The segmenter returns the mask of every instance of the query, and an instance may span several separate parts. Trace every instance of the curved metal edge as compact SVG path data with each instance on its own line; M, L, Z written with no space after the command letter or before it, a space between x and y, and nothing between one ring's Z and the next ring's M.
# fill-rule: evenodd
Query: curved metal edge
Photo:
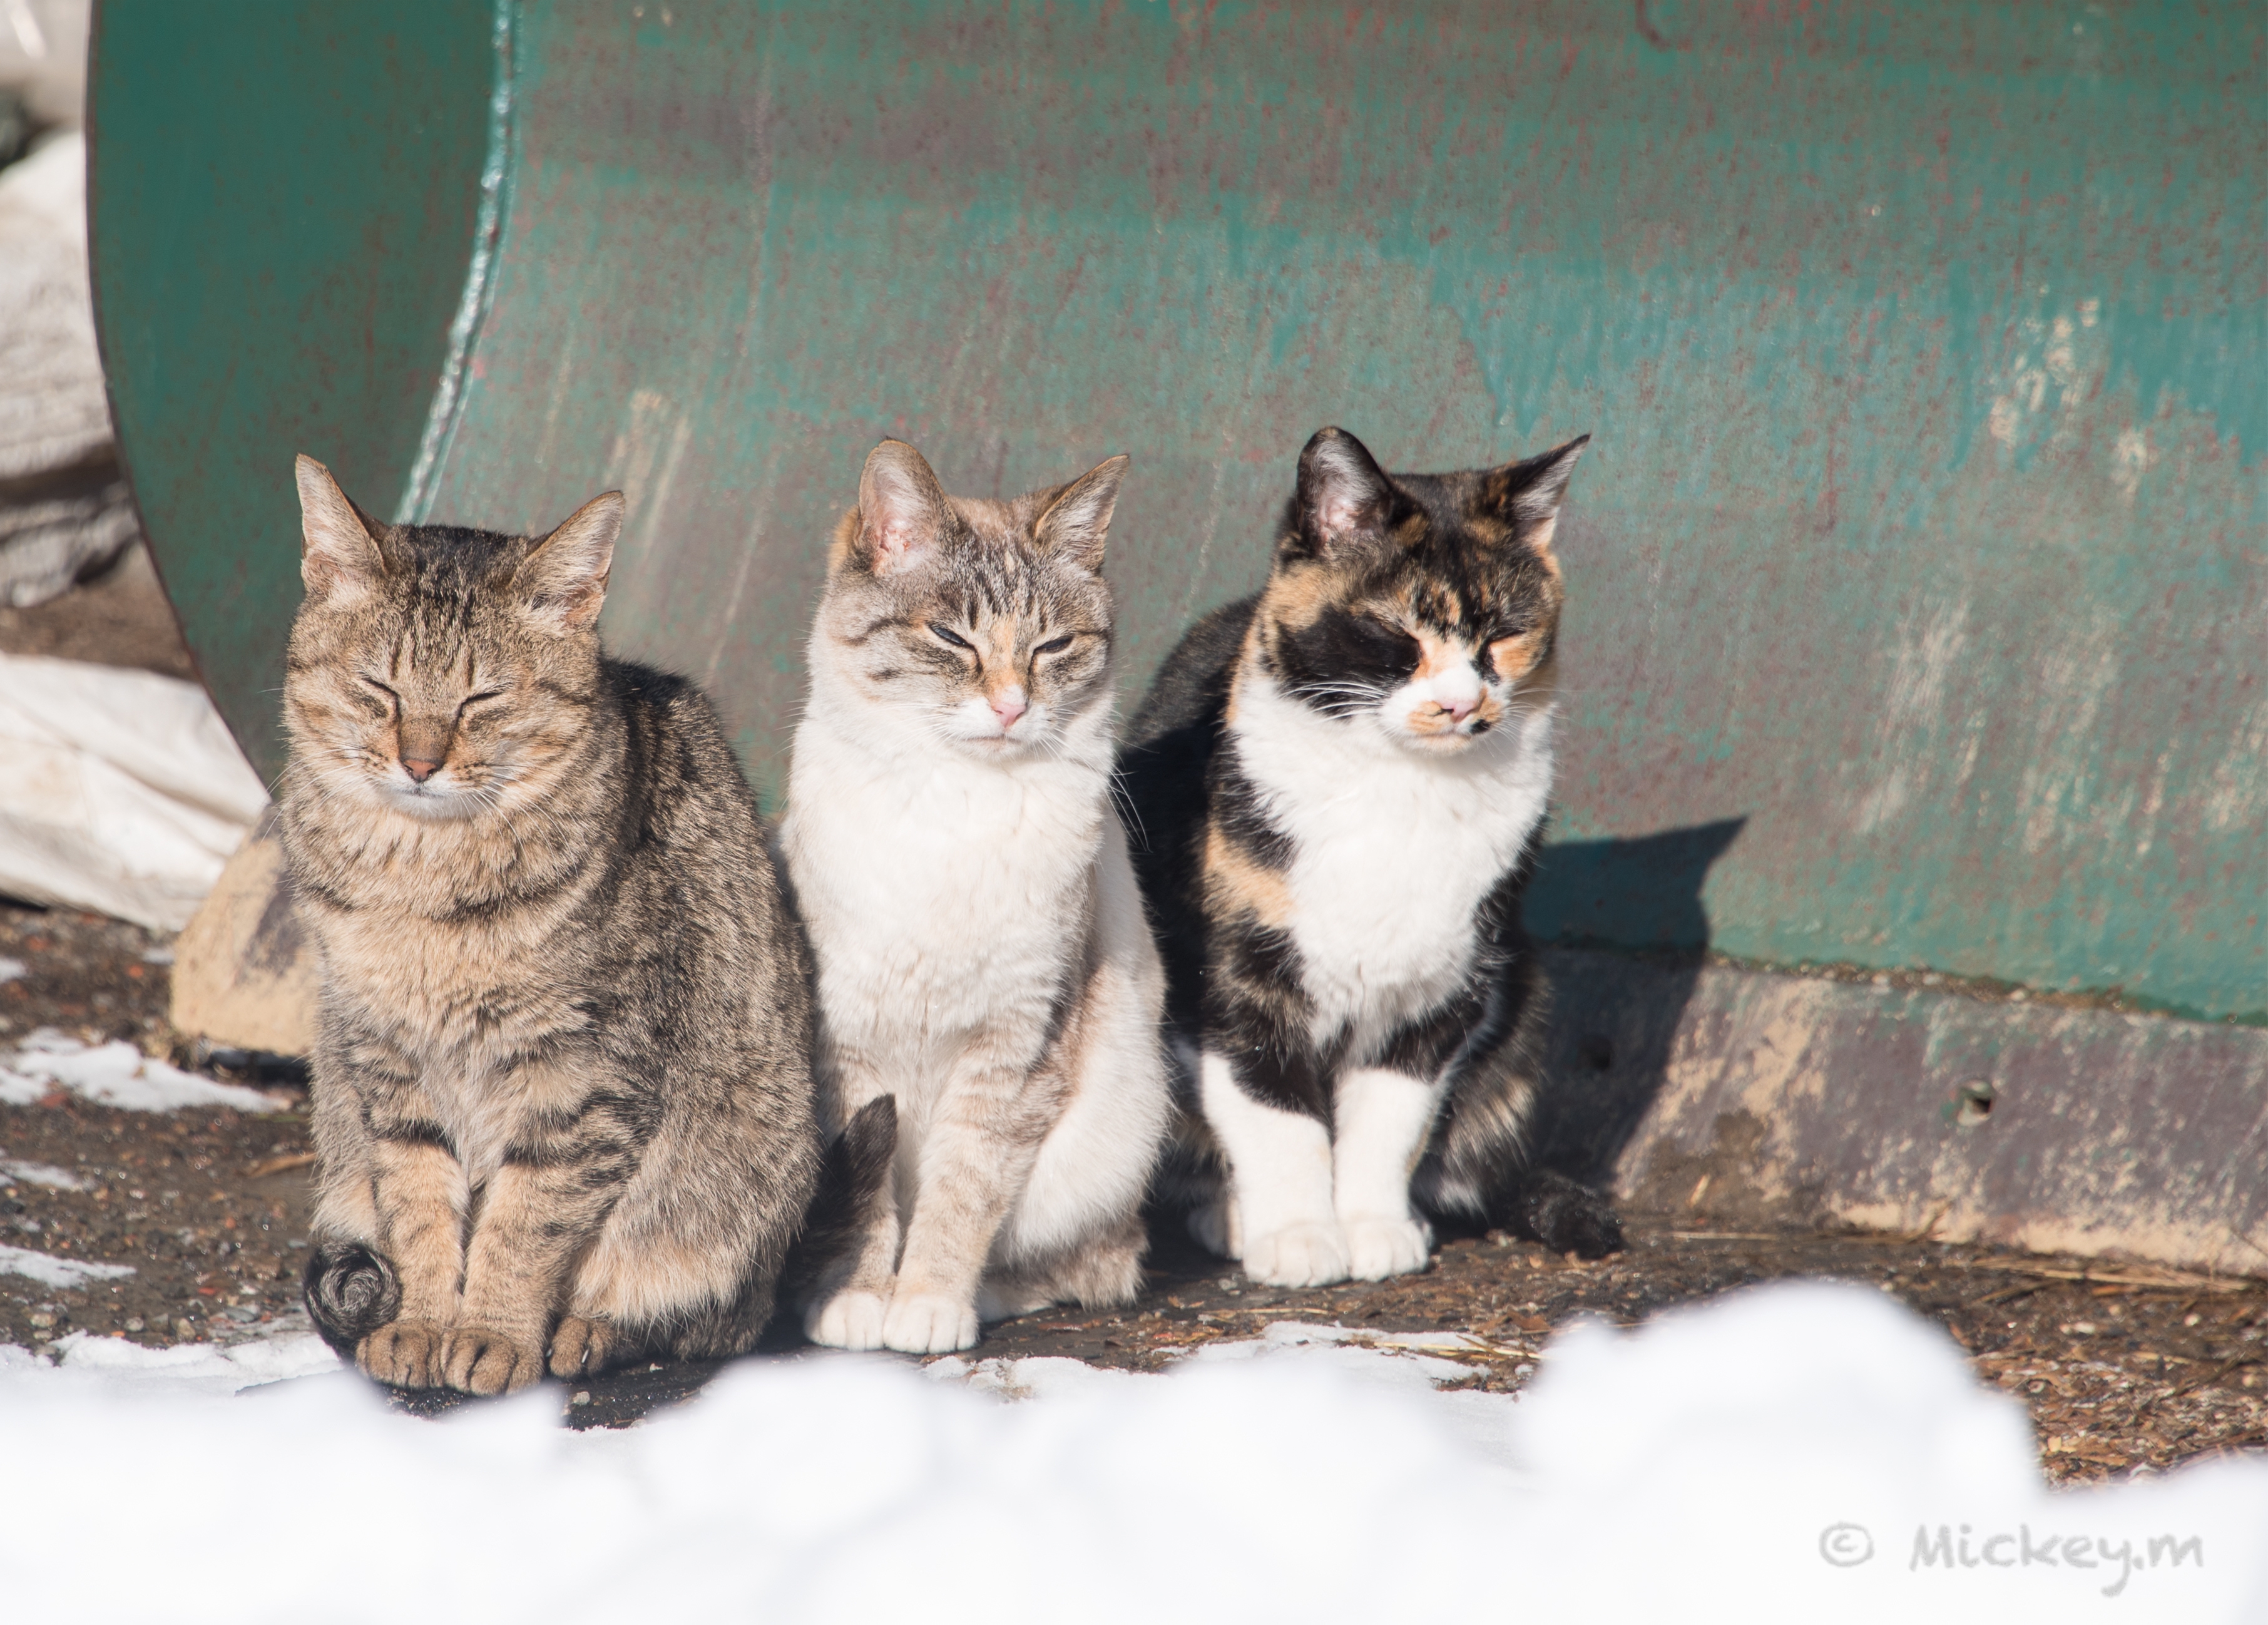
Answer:
M493 299L502 235L512 202L517 85L518 0L496 0L492 25L497 75L492 87L475 240L462 295L450 329L448 347L419 448L393 518L395 523L422 524L428 521L441 473L453 447L465 399L464 379L474 342L485 321Z

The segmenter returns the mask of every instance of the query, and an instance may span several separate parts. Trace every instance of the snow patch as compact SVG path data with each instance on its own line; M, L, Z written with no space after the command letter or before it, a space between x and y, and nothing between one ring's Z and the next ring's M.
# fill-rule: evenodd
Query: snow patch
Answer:
M921 1373L889 1357L824 1355L741 1363L687 1406L619 1434L566 1432L556 1386L428 1424L390 1414L350 1376L239 1389L257 1372L336 1370L315 1339L154 1351L95 1338L64 1339L58 1363L0 1348L0 1451L19 1487L0 1519L10 1614L93 1619L392 1621L410 1599L446 1599L446 1615L498 1622L682 1619L1175 1621L1408 1619L1798 1619L1999 1625L2116 1607L2119 1618L2211 1624L2268 1617L2268 1462L2230 1459L2101 1491L2048 1493L2020 1407L1978 1385L1943 1333L1873 1291L1806 1283L1756 1289L1664 1317L1632 1334L1587 1326L1553 1341L1525 1396L1433 1392L1426 1363L1457 1364L1450 1344L1286 1324L1156 1376L1098 1371L1065 1359L939 1360ZM257 1518L257 1563L216 1562L244 1548L246 1518Z
M90 1182L66 1170L52 1165L21 1160L0 1160L0 1187L19 1181L55 1189L81 1191L90 1188Z
M26 962L7 957L0 957L0 985L19 979L27 974L29 967Z
M99 1104L143 1112L168 1112L185 1108L220 1107L242 1112L268 1114L282 1108L277 1101L259 1091L209 1079L145 1056L129 1042L115 1040L92 1047L48 1027L30 1033L12 1053L0 1053L0 1104L33 1104L59 1086Z
M26 1277L41 1284L57 1288L77 1288L92 1282L122 1279L135 1274L134 1267L62 1258L0 1243L0 1274L13 1274Z
M226 1346L203 1342L151 1348L119 1337L99 1337L84 1331L70 1333L52 1345L63 1370L77 1374L97 1375L116 1386L160 1393L232 1395L254 1385L342 1371L340 1361L320 1337L310 1333L249 1340Z

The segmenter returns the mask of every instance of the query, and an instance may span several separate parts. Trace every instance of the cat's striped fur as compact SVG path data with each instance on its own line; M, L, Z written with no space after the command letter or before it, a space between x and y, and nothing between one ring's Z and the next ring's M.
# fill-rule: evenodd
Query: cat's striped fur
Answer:
M492 1393L652 1353L717 1356L746 1351L764 1324L821 1162L809 1059L814 1033L806 952L766 853L756 806L707 700L688 682L603 654L594 629L623 506L609 492L538 540L445 527L383 526L360 513L319 464L300 460L306 596L291 636L284 705L291 746L280 821L297 902L320 945L323 992L313 1088L320 1193L308 1300L318 1324L379 1381Z
M1612 1213L1579 1186L1522 1170L1520 1141L1548 993L1521 921L1521 901L1550 797L1561 573L1552 546L1558 506L1583 442L1494 469L1439 476L1386 475L1354 437L1327 428L1306 447L1265 590L1206 617L1168 659L1132 728L1123 765L1146 839L1137 862L1161 937L1169 980L1167 1014L1185 1111L1166 1199L1189 1205L1198 1237L1274 1284L1307 1285L1422 1268L1432 1245L1428 1215L1507 1222L1588 1252L1619 1245Z

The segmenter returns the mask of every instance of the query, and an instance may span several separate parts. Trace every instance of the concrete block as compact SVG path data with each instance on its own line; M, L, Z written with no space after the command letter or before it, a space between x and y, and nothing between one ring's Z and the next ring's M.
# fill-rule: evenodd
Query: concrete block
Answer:
M1648 1210L1690 1213L1697 1225L1839 1224L2044 1252L2112 1254L2220 1274L2268 1275L2268 1185L2259 1172L2268 1137L2268 1029L2046 1003L1560 949L1547 953L1558 996L1532 1141L1539 1159Z
M297 917L271 818L229 861L217 885L176 942L170 1020L179 1034L223 1046L302 1057L312 1050L320 982L316 946Z

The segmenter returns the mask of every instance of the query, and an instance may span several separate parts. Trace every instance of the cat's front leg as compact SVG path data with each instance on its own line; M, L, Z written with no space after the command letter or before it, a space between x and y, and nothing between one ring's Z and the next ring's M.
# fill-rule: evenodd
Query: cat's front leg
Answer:
M1047 1072L1035 1075L1013 1057L997 1055L969 1060L946 1089L922 1149L920 1177L895 1286L883 1320L882 1346L907 1353L948 1353L975 1346L978 1339L977 1290L990 1252L1018 1195L1024 1190L1045 1134L1058 1116L1062 1080Z
M1410 1179L1427 1143L1441 1095L1435 1082L1389 1067L1348 1067L1336 1086L1332 1148L1334 1205L1348 1245L1350 1274L1357 1280L1376 1280L1425 1268L1433 1239L1430 1227L1413 1212L1410 1198Z
M487 1184L467 1259L464 1296L456 1324L446 1333L440 1373L448 1386L475 1394L511 1393L540 1379L546 1368L546 1353L570 1267L597 1233L636 1170L645 1133L629 1091L613 1092L608 1080L569 1060L523 1062L497 1081L498 1092L522 1104L519 1122Z
M1208 1125L1230 1165L1229 1196L1237 1205L1237 1225L1246 1273L1256 1281L1290 1288L1326 1285L1348 1279L1351 1265L1348 1240L1333 1204L1332 1144L1329 1130L1314 1112L1269 1103L1263 1093L1283 1099L1291 1095L1278 1077L1238 1077L1237 1064L1255 1072L1267 1063L1241 1057L1239 1064L1210 1049L1201 1058L1198 1080L1201 1104Z
M447 1329L455 1318L463 1261L462 1222L469 1198L468 1181L444 1129L430 1112L423 1090L408 1070L366 1054L357 1056L355 1080L369 1134L371 1207L380 1252L390 1260L400 1287L400 1307L394 1319L364 1335L356 1348L357 1365L375 1380L396 1387L423 1388L442 1385L440 1354Z

